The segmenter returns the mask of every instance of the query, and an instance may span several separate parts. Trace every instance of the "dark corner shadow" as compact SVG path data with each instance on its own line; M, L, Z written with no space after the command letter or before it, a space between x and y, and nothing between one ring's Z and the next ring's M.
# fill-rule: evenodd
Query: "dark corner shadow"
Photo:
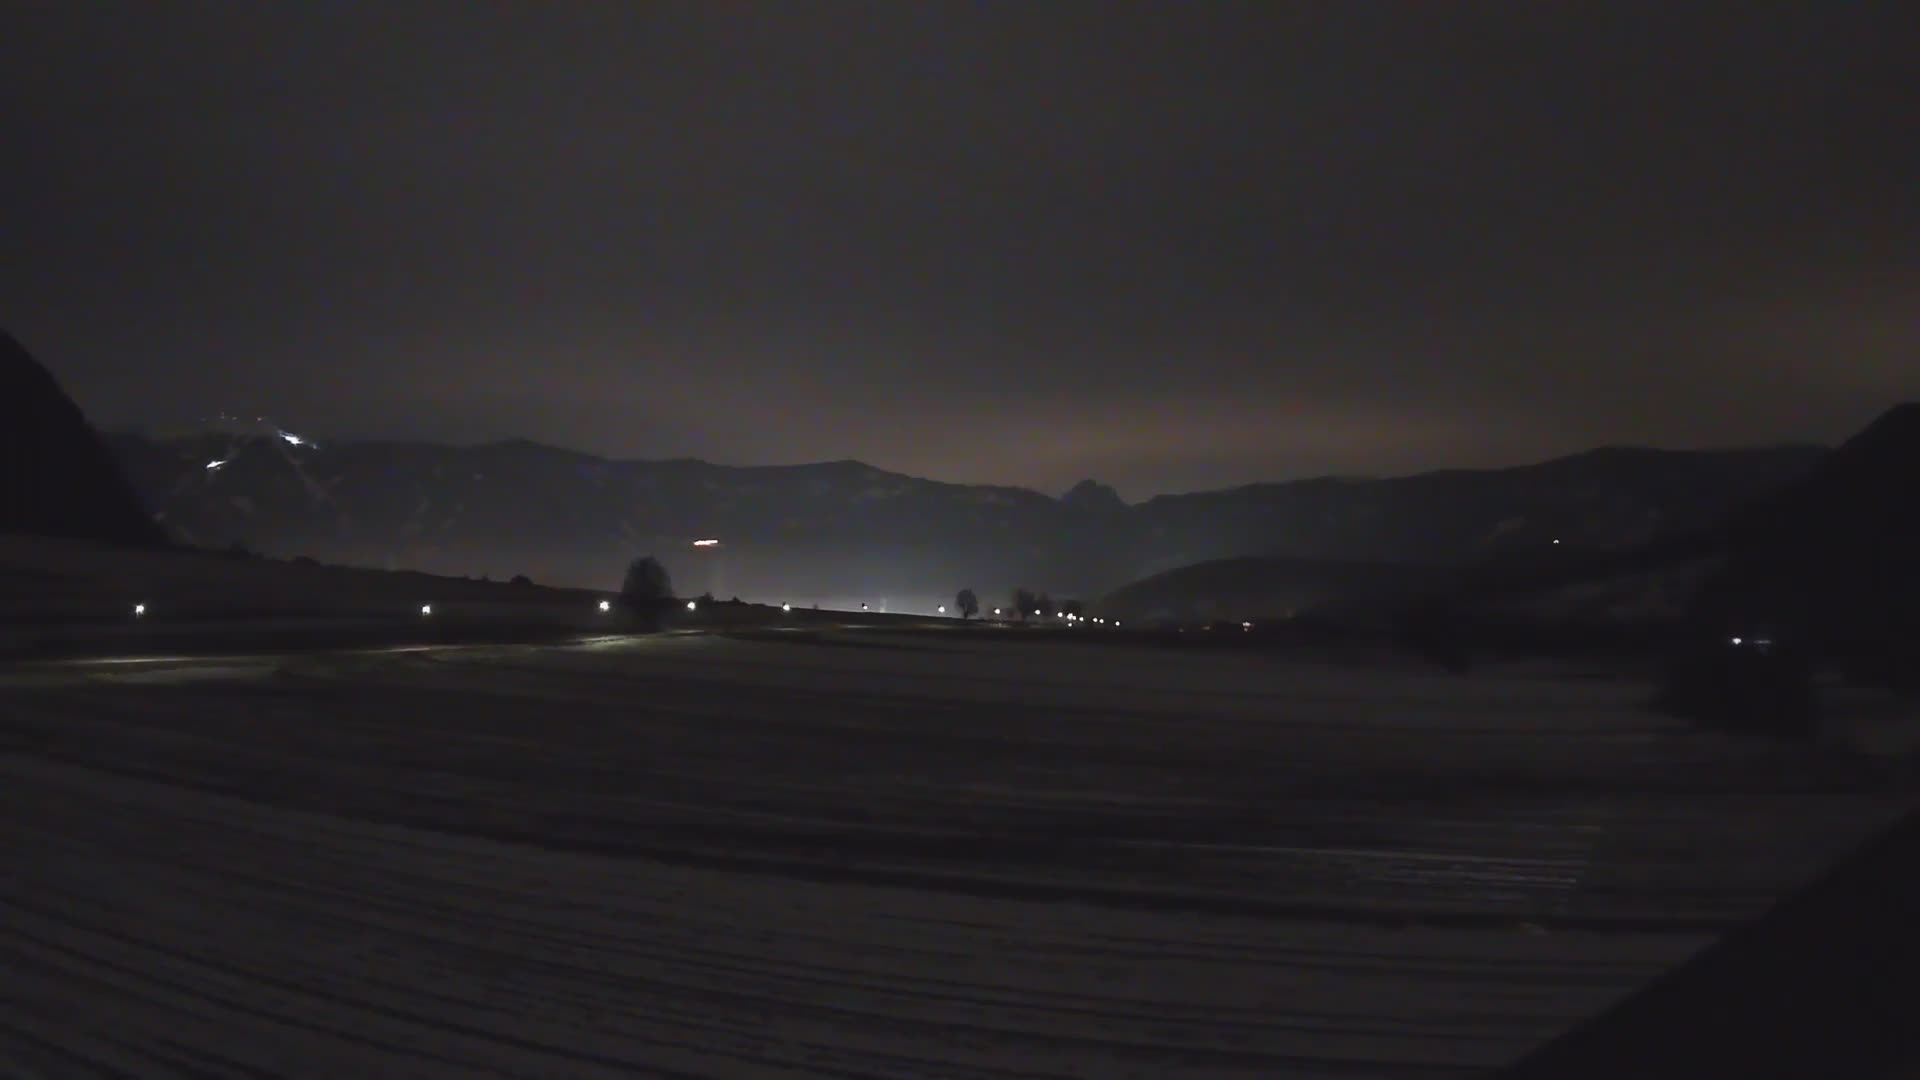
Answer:
M1920 1076L1920 880L1920 813L1913 814L1872 840L1811 886L1777 904L1758 922L1736 930L1634 995L1495 1074L1498 1080L1604 1080L1664 1078L1884 1078Z

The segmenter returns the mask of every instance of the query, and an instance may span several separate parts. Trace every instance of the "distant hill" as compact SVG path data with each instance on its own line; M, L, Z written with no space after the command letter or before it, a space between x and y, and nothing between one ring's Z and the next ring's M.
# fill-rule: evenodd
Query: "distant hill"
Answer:
M1800 479L1732 514L1726 527L1727 567L1700 599L1702 618L1762 616L1798 625L1836 651L1871 649L1884 642L1920 643L1920 404L1904 404L1888 412L1819 462Z
M633 553L656 552L684 590L802 602L890 604L893 611L948 601L960 586L972 586L989 606L1016 584L1084 598L1161 571L1220 558L1258 556L1314 561L1468 563L1499 553L1537 549L1556 538L1584 548L1617 548L1704 521L1803 472L1821 451L1806 447L1708 452L1608 449L1517 469L1442 472L1385 480L1313 480L1156 498L1130 506L1108 487L1088 480L1058 499L1026 489L941 483L847 461L792 466L730 467L695 461L618 461L525 442L459 447L398 443L291 442L274 434L226 430L157 438L119 436L113 447L137 486L181 540L219 548L237 542L272 555L310 555L325 561L456 574L529 574L541 581L597 587L612 585ZM695 537L720 537L720 548L692 549Z
M1746 628L1764 628L1861 677L1897 685L1920 685L1920 404L1905 404L1890 410L1852 438L1777 487L1741 502L1712 521L1632 546L1584 550L1567 545L1509 552L1454 568L1433 588L1407 590L1407 602L1440 602L1453 632L1507 641L1550 628L1574 633L1609 628L1659 632L1645 639L1710 650Z
M1825 452L1816 446L1713 451L1604 448L1528 466L1487 470L1450 470L1379 480L1325 478L1152 499L1137 508L1178 565L1248 554L1345 561L1468 563L1503 553L1544 551L1556 540L1575 549L1623 549L1714 524L1735 507L1804 473Z
M115 544L153 546L165 543L165 533L153 522L105 445L50 373L14 338L0 330L0 532L102 541Z
M1349 562L1254 557L1211 561L1154 575L1111 592L1092 605L1095 614L1135 623L1236 621L1286 618L1308 614L1335 616L1348 620L1387 620L1407 599L1451 581L1458 568L1437 565Z

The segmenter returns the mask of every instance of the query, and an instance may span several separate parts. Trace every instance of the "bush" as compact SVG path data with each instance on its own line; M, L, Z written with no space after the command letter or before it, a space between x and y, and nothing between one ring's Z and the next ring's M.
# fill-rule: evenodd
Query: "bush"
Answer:
M652 556L643 556L632 561L628 567L618 599L620 605L642 629L657 630L665 625L673 603L672 586L664 566Z
M520 586L525 587L534 584L526 574L515 574L510 580L509 584L515 586Z

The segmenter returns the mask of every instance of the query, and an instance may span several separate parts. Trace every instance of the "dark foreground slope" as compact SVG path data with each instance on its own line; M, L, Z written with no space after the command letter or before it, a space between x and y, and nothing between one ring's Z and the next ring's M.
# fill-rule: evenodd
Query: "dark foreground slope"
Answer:
M1912 1025L1912 1006L1920 997L1920 885L1920 816L1901 823L1809 889L1785 901L1755 925L1732 933L1647 989L1526 1058L1501 1076L1501 1080L1594 1080L1723 1077L1762 1078L1845 1077L1853 1079L1912 1077L1920 1066L1920 1029Z
M156 545L164 542L163 534L150 518L104 444L50 374L17 340L0 330L0 532L96 540L117 544Z
M1700 599L1703 617L1765 617L1796 627L1827 651L1842 654L1881 653L1891 648L1910 650L1920 633L1920 404L1905 404L1890 411L1825 458L1803 479L1737 513L1729 524L1727 570Z

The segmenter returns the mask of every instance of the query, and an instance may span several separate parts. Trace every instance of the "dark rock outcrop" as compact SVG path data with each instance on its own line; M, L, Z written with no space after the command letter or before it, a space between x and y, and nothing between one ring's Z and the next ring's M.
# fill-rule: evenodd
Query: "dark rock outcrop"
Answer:
M0 330L0 532L88 539L128 545L156 546L165 542L164 533L146 512L106 446L52 376L11 336Z

